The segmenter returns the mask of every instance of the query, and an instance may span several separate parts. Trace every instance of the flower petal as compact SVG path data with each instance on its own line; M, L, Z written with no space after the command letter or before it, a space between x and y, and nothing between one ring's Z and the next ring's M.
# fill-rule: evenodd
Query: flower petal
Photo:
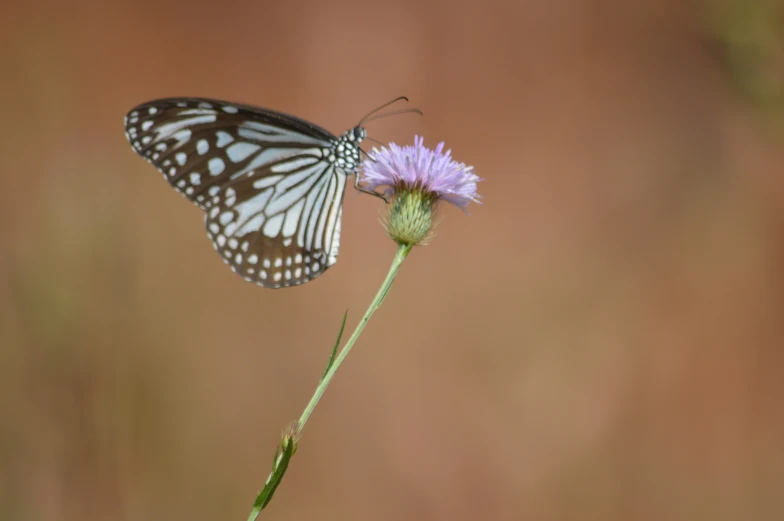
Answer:
M477 192L477 182L482 181L473 171L473 167L453 160L451 156L451 149L444 152L445 142L440 142L433 151L425 147L423 138L415 135L414 144L401 147L394 143L380 149L374 148L363 162L362 181L369 190L387 186L386 193L394 193L396 189L406 187L418 187L424 191L464 209L471 202L480 202L481 197Z

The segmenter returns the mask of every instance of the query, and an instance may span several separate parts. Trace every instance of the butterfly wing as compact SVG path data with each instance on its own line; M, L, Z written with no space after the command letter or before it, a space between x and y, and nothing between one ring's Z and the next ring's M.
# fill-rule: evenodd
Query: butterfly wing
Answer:
M337 261L343 197L347 173L351 173L358 159L358 147L306 121L273 111L208 99L192 98L155 100L137 107L126 116L126 134L134 150L157 168L174 188L206 212L205 221L208 235L225 262L247 280L272 288L301 284L316 277Z
M301 284L315 278L336 262L339 246L342 201L346 183L346 175L341 173L331 164L311 152L299 154L277 161L229 183L213 198L205 219L208 234L217 250L233 270L248 280L266 287L279 287Z

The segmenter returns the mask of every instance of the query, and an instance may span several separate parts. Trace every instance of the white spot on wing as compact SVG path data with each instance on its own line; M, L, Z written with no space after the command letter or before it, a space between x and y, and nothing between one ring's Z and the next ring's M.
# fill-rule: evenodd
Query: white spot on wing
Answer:
M280 181L284 177L281 175L277 175L275 176L269 176L261 178L253 182L253 187L257 189L261 189L275 184Z
M255 215L245 222L236 232L238 235L242 235L253 232L258 231L264 223L265 217L262 213L258 213L260 214Z
M236 194L235 190L231 188L227 188L224 193L225 197L225 204L228 208L229 207L233 206L236 201Z
M208 163L208 167L211 175L216 176L223 172L225 168L225 165L222 159L218 158L211 158Z
M182 145L186 142L189 141L192 135L192 131L189 129L184 129L174 133L172 137L178 141L177 145L178 147Z
M233 220L233 214L231 211L227 211L223 213L222 213L219 218L219 222L224 226L225 226Z
M220 148L222 148L228 144L234 141L234 138L228 133L224 131L216 131L217 140L216 145Z
M272 189L268 189L237 205L234 209L237 213L237 217L235 221L238 224L236 234L240 236L259 230L264 223L265 217L263 211L273 193ZM228 191L232 189L227 189L227 197Z
M261 147L258 145L242 142L238 142L227 148L226 152L230 160L235 163L243 161L249 156L260 149Z
M179 116L198 115L214 115L215 111L210 109L200 108L193 108L185 110L179 112Z
M289 172L300 168L304 166L310 165L319 161L319 159L315 157L309 156L303 157L298 157L292 160L277 164L273 165L270 169L274 172Z
M284 214L278 214L268 219L263 227L263 231L266 236L271 237L276 237L280 232L283 224L284 218Z
M303 198L286 211L284 225L282 229L284 237L292 237L297 232L305 203L305 199Z
M189 118L181 119L160 125L155 129L159 137L167 137L172 136L182 141L186 141L190 138L191 132L189 127L206 123L213 123L217 120L215 115L206 115ZM182 137L177 136L181 132L183 132ZM184 132L187 131L187 138L185 133Z
M330 145L323 140L294 131L288 131L277 126L256 121L247 121L237 131L239 136L253 141L272 142L291 142L306 145L313 145L319 147Z

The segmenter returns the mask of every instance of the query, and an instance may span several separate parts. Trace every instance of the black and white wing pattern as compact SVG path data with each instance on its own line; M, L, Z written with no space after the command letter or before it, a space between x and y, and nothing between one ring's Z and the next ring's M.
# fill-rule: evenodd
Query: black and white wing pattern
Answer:
M359 144L366 134L359 126L338 137L309 122L270 110L216 100L195 98L172 98L152 101L134 108L125 118L126 135L134 150L159 170L173 187L204 211L207 233L221 257L239 276L265 287L276 288L301 284L318 276L337 261L341 226L342 203L348 175L355 173L359 160Z

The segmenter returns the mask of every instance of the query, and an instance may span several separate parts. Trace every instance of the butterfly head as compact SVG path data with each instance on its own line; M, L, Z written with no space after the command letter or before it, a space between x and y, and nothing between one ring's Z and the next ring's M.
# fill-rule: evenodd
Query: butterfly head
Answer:
M347 173L354 173L358 168L360 161L360 150L359 145L367 136L367 131L363 128L359 126L348 130L334 143L329 161L334 161L340 169Z
M362 142L367 136L367 132L362 126L357 126L349 131L348 130L346 134L349 140L354 142L358 144Z

